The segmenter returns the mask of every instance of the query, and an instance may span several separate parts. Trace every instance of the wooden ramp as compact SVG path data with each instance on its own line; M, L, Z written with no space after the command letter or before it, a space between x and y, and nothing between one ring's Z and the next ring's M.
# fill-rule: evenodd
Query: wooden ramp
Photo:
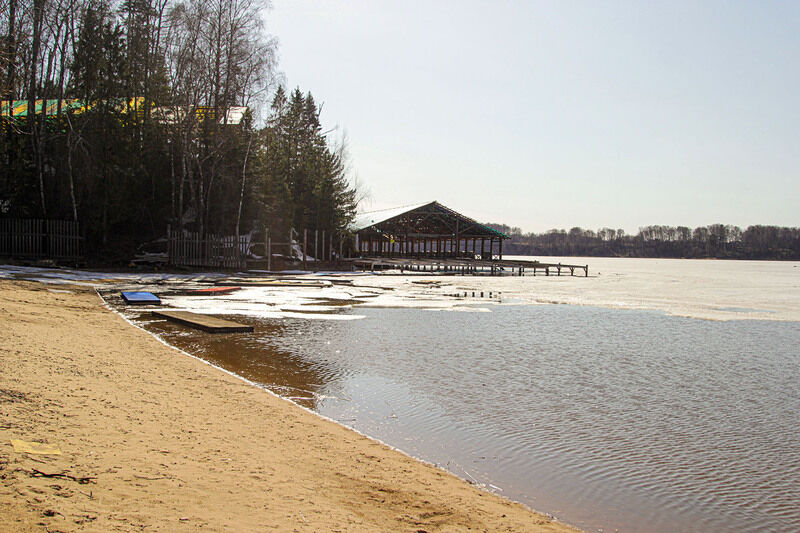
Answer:
M210 316L184 311L152 311L153 315L159 317L175 322L209 332L215 333L234 332L253 332L253 326L246 325Z

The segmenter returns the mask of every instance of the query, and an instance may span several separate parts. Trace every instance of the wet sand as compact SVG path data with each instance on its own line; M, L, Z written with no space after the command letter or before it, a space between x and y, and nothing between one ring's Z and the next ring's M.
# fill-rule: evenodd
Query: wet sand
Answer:
M453 532L458 531L575 531L517 504L480 490L443 471L423 463L318 416L165 345L104 307L92 288L61 286L54 290L38 283L0 281L0 522L2 531L365 531ZM44 442L59 446L63 455L32 455L14 452L10 439Z

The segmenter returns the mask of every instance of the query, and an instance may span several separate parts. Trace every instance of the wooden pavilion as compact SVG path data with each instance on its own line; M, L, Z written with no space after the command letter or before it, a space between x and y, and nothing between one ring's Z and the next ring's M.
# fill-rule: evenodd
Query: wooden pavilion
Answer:
M417 205L368 212L358 215L352 225L356 236L356 254L361 256L397 258L447 258L478 259L490 261L494 259L502 260L503 240L510 238L505 234L433 201Z

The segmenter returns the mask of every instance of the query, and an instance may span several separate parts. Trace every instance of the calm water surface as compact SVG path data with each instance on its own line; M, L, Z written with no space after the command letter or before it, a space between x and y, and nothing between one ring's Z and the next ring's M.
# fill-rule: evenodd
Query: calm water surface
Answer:
M269 387L317 411L506 496L589 531L671 532L676 531L800 531L800 324L793 322L737 321L720 322L672 317L656 312L559 305L493 305L491 313L389 309L341 310L366 316L363 320L242 319L256 325L256 335L211 336L143 317L147 328L162 335L167 341Z

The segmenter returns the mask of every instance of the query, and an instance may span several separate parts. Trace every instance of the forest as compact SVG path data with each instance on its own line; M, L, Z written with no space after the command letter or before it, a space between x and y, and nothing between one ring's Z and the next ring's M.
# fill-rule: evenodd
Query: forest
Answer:
M602 228L596 231L574 227L569 230L555 229L542 233L522 233L521 229L503 224L492 223L488 225L510 236L510 240L504 244L504 253L510 255L563 256L693 258L800 260L800 228L754 225L743 230L737 226L718 224L696 227L654 225L641 227L636 235L629 235L622 229Z
M263 227L284 236L290 228L326 231L330 235L344 233L355 213L357 193L350 177L344 138L332 139L320 124L321 109L310 92L284 89L277 73L277 40L266 32L263 21L269 7L267 0L0 0L0 99L4 107L0 122L0 217L78 220L84 234L88 260L125 260L142 244L164 236L168 227L205 234L240 235ZM18 114L15 109L38 110Z
M276 235L287 235L290 228L345 235L355 214L360 194L350 176L345 138L334 139L320 124L321 107L310 92L284 89L277 68L277 40L263 26L269 0L0 0L0 217L79 221L89 262L123 262L144 244L164 237L168 227L201 234L240 235L265 228ZM720 224L702 227L647 226L630 236L620 229L603 228L596 231L579 228L526 234L505 224L491 224L512 238L505 245L505 254L707 258L800 259L800 229L769 226L738 227Z

